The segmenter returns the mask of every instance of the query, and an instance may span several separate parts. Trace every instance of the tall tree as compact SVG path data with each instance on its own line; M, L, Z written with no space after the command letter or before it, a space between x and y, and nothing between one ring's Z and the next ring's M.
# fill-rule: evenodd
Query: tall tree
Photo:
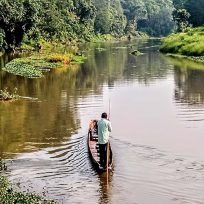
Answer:
M123 10L121 5L120 0L102 0L104 1L98 0L94 0L94 5L95 5L97 10L96 14L95 25L95 32L98 33L107 34L109 33L115 35L119 35L123 34L125 25L126 25L126 19L123 13Z
M204 25L204 1L202 0L186 0L184 4L184 6L187 11L190 15L189 19L189 23L193 25L195 27Z
M174 28L174 24L172 16L173 7L172 0L165 0L167 1L161 0L144 0L145 6L147 13L147 14L146 18L139 21L138 24L138 29L139 29L148 33L149 35L154 36L164 36L170 33Z
M123 6L124 13L127 18L127 20L126 33L130 33L134 32L137 27L137 21L146 18L146 11L144 2L141 0L121 0L122 8Z
M39 7L37 1L33 0L1 0L0 3L0 8L4 8L0 10L0 23L1 29L0 34L3 38L3 45L6 50L11 50L19 46L23 38L24 33L31 29L34 24L35 24L37 11Z

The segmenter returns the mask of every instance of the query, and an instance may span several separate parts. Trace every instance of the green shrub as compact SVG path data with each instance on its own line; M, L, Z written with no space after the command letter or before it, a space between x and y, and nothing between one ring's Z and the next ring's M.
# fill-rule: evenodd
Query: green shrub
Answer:
M161 51L167 53L172 53L190 56L203 56L204 54L204 27L200 27L198 28L192 29L188 29L187 32L183 33L181 33L173 34L162 40L162 44L160 48Z
M42 199L40 196L32 194L33 193L23 193L15 191L10 185L8 181L5 177L1 176L0 177L0 203L5 204L14 204L12 203L21 204L54 204L54 201L50 201Z

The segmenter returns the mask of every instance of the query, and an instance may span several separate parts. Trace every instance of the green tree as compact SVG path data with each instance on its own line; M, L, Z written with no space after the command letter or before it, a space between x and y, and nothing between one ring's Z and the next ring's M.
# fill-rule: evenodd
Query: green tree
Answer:
M109 33L115 35L120 35L124 33L124 29L126 25L126 19L123 13L123 10L121 4L119 0L102 0L104 1L99 0L95 0L94 3L95 6L97 11L96 13L96 17L94 25L95 31L97 33L107 34Z
M184 4L184 7L190 15L189 19L189 23L193 25L195 27L196 27L204 25L204 1L202 0L186 0Z
M177 9L183 9L184 7L184 5L187 0L173 0L173 4L176 10Z
M174 10L173 12L173 16L175 23L176 21L177 27L177 31L180 32L184 32L187 28L187 27L191 26L189 24L189 20L190 14L184 9L177 9L179 10Z
M203 13L204 7L204 1L202 0L195 0L197 1L191 0L173 0L173 2L175 9L173 13L173 16L176 23L178 27L178 31L182 31L185 30L186 27L190 25L194 27L200 26L204 25L204 11Z
M137 21L146 18L146 11L144 2L141 0L121 0L122 8L123 6L124 13L127 19L126 33L134 33L137 27Z
M36 15L38 7L37 1L31 0L1 0L0 3L0 7L4 9L0 9L0 16L1 40L3 37L3 43L1 42L2 46L7 50L11 50L19 46L23 38L24 33L28 31L34 24L36 19Z
M144 1L147 14L145 19L140 20L138 23L138 29L147 33L152 36L164 36L170 33L174 28L174 24L172 16L173 6L173 5L171 0L162 1L164 0L146 0Z

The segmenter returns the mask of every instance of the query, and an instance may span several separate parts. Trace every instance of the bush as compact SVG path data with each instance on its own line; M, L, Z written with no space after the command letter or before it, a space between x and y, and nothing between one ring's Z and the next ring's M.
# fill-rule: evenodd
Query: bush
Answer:
M68 55L62 54L53 54L47 57L47 59L48 62L55 62L53 63L61 62L65 64L69 64L71 62L72 56L67 54Z
M159 50L165 53L172 53L185 55L190 56L203 56L204 54L204 27L201 27L193 29L188 29L187 32L183 33L173 34L162 40L162 44Z
M24 193L26 194L19 192L15 191L9 184L8 180L4 177L0 175L0 203L5 204L9 204L13 203L20 204L54 204L54 201L48 201L41 198L40 196L29 193Z

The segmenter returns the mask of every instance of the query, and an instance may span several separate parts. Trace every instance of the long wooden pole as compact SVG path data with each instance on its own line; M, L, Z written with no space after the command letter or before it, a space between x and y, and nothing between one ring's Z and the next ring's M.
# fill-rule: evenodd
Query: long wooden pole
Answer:
M106 157L107 155L106 164L107 178L107 185L108 183L108 178L109 174L108 176L109 171L108 173L109 169L108 166L109 168L109 142L108 140L107 147L107 153ZM109 121L110 119L110 97L109 99Z
M108 173L109 167L108 169L109 165L109 141L107 144L107 153L106 157L107 155L106 164L107 178L107 184L108 182L108 175L109 171Z
M110 113L111 115L110 110L110 97L109 100L109 114L108 115L110 121Z

